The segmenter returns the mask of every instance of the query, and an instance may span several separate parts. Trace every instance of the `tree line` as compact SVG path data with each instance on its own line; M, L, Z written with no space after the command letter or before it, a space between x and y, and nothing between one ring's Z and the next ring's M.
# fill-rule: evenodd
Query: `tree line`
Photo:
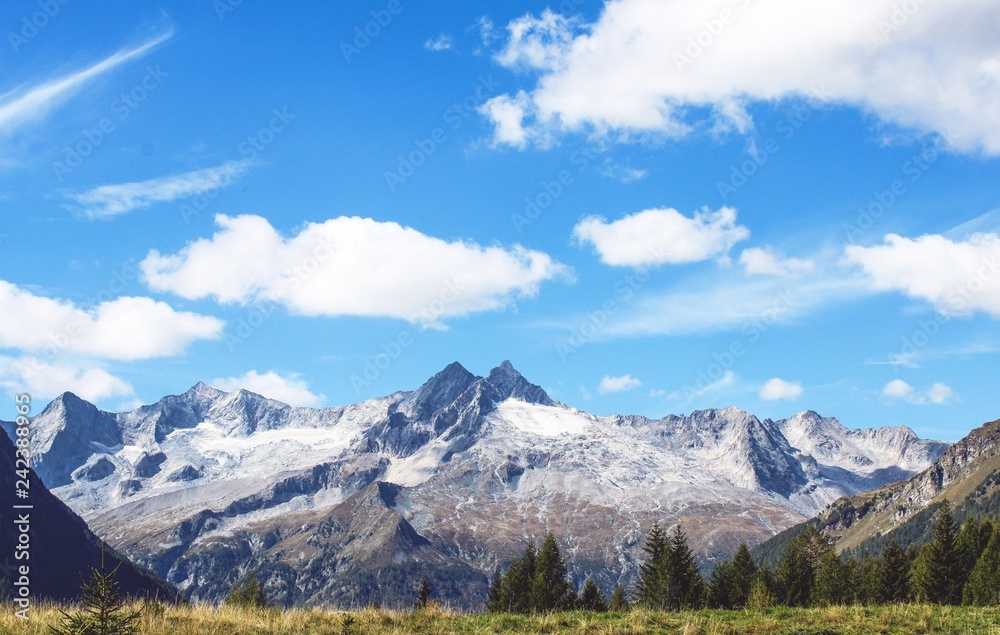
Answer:
M805 607L809 606L893 604L911 602L981 606L1000 605L1000 523L970 518L958 529L949 504L945 501L935 515L933 537L927 544L903 550L893 538L879 557L844 557L836 552L832 540L811 526L792 540L774 565L756 563L745 543L741 544L733 558L719 563L707 577L702 575L680 524L668 532L655 523L645 541L638 579L630 593L618 585L609 602L591 577L579 592L569 577L566 565L553 534L548 534L539 550L530 542L523 555L494 577L490 587L487 608L490 612L525 613L580 609L621 611L636 606L654 610L721 609L758 609L773 606Z

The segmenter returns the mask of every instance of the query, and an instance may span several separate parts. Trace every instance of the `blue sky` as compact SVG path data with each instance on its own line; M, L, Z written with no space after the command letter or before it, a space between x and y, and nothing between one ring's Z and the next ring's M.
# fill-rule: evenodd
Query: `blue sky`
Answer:
M785 0L643 0L481 3L395 1L281 6L249 1L78 3L12 1L0 20L0 206L4 218L0 256L0 384L8 394L30 391L40 406L66 389L115 411L184 391L200 379L226 388L245 387L301 405L338 405L414 387L454 360L480 375L507 359L561 402L600 414L637 413L653 416L731 405L777 419L810 408L854 427L909 424L922 436L953 440L997 415L994 369L1000 349L1000 212L1000 46L995 39L995 6L968 0L937 6L854 0L823 8Z

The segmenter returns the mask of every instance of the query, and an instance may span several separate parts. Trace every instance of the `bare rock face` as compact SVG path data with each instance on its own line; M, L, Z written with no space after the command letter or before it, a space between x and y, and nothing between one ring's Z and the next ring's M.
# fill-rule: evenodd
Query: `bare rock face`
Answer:
M506 362L480 378L454 362L417 389L338 408L299 409L244 391L226 393L204 385L127 413L104 413L67 393L32 421L39 473L55 492L119 548L198 599L217 599L249 567L262 574L271 594L288 603L410 603L412 576L427 577L456 603L474 607L483 601L488 575L551 530L566 548L575 577L594 575L606 586L632 579L644 536L653 522L682 523L703 560L730 555L742 540L757 543L816 513L841 496L866 491L915 474L940 457L948 445L919 439L905 427L851 432L834 420L808 412L775 423L731 407L654 420L639 416L600 417L557 403Z

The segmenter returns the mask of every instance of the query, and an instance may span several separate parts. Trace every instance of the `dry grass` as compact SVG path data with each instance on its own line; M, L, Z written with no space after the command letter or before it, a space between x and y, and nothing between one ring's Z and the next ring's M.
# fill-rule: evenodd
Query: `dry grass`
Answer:
M532 616L455 613L435 608L419 614L378 610L347 612L320 610L258 611L208 607L167 607L161 611L148 611L143 615L140 630L143 635L304 635L487 634L686 635L919 635L935 633L954 635L1000 635L1000 610L916 605L902 605L889 607L833 607L822 609L793 609L777 608L758 612L736 611L705 611L678 613L639 611L603 614L579 612ZM0 632L4 635L50 635L49 627L58 625L62 619L56 606L39 607L28 623L16 618L8 608L0 617Z

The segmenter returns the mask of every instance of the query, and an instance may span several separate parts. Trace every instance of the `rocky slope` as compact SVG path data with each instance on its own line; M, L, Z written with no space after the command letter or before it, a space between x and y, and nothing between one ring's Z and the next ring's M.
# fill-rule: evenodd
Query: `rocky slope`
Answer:
M79 517L48 490L35 474L29 474L28 499L15 497L15 480L21 477L16 473L22 466L16 465L15 447L7 435L0 435L0 506L4 511L4 521L0 527L0 542L4 547L3 561L0 565L0 597L20 597L15 591L15 583L21 576L20 566L29 566L27 574L32 602L43 599L69 601L78 599L81 579L88 577L92 568L100 569L102 561L102 543ZM170 599L177 596L175 590L146 571L136 567L110 549L104 549L104 563L108 570L121 566L117 578L125 595L133 597ZM30 540L27 544L28 558L18 559L15 555L14 545L22 544L20 526L14 523L10 513L17 517L27 514ZM30 505L31 509L14 509L15 505Z
M867 492L837 500L809 522L836 540L837 549L858 554L877 555L893 536L904 547L925 542L930 538L934 515L943 500L947 499L953 506L956 518L960 523L969 513L980 520L985 516L996 517L1000 510L1000 421L994 421L974 430L947 450L942 456L926 469L908 479ZM804 523L791 528L760 547L758 553L772 556L779 553L788 539L806 528Z
M596 575L606 586L631 577L642 538L654 520L684 523L703 559L731 554L741 539L757 543L812 515L839 497L876 488L926 468L948 445L919 439L907 428L852 431L811 411L777 423L731 408L653 419L637 416L597 417L557 403L506 362L482 378L453 363L417 389L339 408L298 409L245 391L224 393L204 384L128 413L106 413L67 393L33 420L37 473L104 538L196 598L217 598L248 567L264 572L270 593L288 603L409 601L414 574L431 578L467 606L482 600L488 573L523 549L526 541L552 530L567 548L575 576Z

